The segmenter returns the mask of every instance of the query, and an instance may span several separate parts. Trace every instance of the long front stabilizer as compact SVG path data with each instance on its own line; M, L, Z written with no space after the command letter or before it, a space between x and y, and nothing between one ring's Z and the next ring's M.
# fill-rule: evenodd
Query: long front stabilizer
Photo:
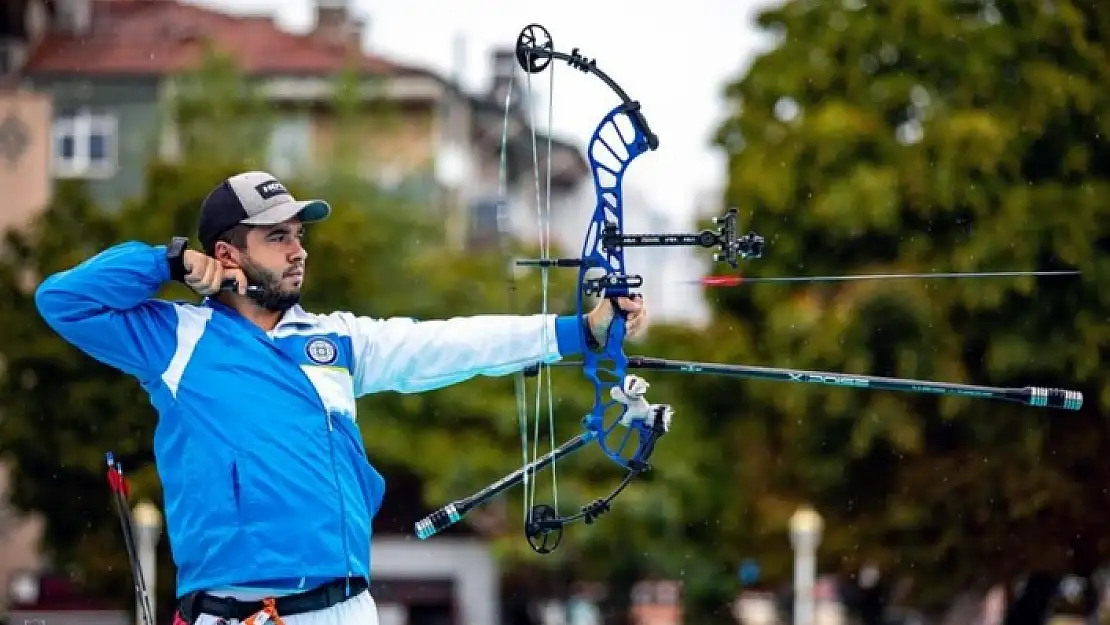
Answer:
M684 361L641 356L629 356L627 368L685 373L719 375L752 379L812 384L845 388L879 390L911 393L969 397L1016 402L1029 406L1077 411L1082 408L1084 399L1080 391L1032 386L1017 388L1008 388L830 372L731 364ZM552 366L578 366L579 362L559 361Z
M755 379L792 382L861 389L868 389L927 394L970 397L1017 402L1030 406L1072 410L1079 410L1083 404L1083 395L1080 391L1030 386L1021 388L1006 388L920 380L757 366L683 361L630 355L627 368L732 376Z

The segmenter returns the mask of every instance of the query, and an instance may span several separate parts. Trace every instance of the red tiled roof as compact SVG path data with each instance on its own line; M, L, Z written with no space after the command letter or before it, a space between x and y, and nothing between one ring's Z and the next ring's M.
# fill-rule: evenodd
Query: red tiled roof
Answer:
M331 74L345 67L350 53L344 46L314 35L296 35L280 30L269 17L241 17L171 0L92 0L92 25L88 33L80 36L49 35L32 53L25 70L28 74L49 73L163 75L195 67L202 56L206 39L218 50L234 57L242 70L250 75L289 74ZM411 73L415 70L372 55L362 54L358 62L366 73L381 75Z

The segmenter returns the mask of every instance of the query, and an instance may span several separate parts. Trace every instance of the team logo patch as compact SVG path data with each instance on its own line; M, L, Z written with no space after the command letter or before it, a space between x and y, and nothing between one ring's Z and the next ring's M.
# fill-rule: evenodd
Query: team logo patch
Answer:
M314 362L320 365L329 365L335 362L337 357L337 347L332 341L326 338L318 337L308 341L305 347L306 356Z
M272 179L255 186L255 189L263 200L268 200L281 195L288 195L289 193L285 187L277 180Z

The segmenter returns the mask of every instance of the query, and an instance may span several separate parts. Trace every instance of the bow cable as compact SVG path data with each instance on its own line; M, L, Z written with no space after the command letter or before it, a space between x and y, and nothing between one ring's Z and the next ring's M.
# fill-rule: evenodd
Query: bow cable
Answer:
M545 394L551 452L555 451L556 440L555 435L554 406L550 365L541 362L537 367L519 372L514 377L518 424L521 438L524 497L523 512L525 526L530 522L535 503L536 484L535 471L541 468L535 463L539 458L540 421L544 406ZM551 193L553 103L549 101L554 88L554 73L550 73L546 150L546 194L541 191L538 148L536 133L535 113L532 103L531 75L525 72L525 87L520 104L527 109L530 134L538 236L541 259L550 258L550 215ZM514 80L509 80L505 96L499 165L499 228L504 233L511 233L507 203L507 152ZM549 315L549 265L541 265L541 316ZM534 415L529 414L525 375L535 375L537 379ZM558 508L558 492L555 468L553 460L550 464L552 475L553 507ZM541 330L541 349L545 348L551 340L545 323ZM515 310L515 275L511 283L511 304ZM533 421L532 450L529 455L529 421ZM513 75L515 79L517 69L514 64ZM510 264L510 276L514 272Z
M540 185L536 149L536 129L533 106L528 105L530 123L533 161L533 173L536 191L538 230L541 234L541 257L545 259L550 258L551 236L552 156L553 146L554 70L549 75L547 102L545 171L543 209L540 208ZM546 384L542 393L546 395L549 444L549 453L553 453L556 448L555 419L552 383L552 369L545 363L543 377L537 380L537 407L536 442L538 442L538 421L540 409L540 381ZM542 296L541 313L545 318L549 313L549 270L544 270L541 274L541 286ZM558 490L555 461L551 463L552 490L552 505L558 514ZM532 500L526 509L526 522L533 519L529 518L535 509L535 479L532 484L533 491ZM544 350L549 342L548 325L544 322L541 340ZM531 74L524 71L529 102L532 96ZM539 457L537 445L533 445L533 461ZM514 72L523 70L514 64Z
M497 207L498 211L498 226L502 241L501 247L503 252L507 249L512 234L511 219L508 211L507 176L507 148L511 105L514 81L509 79L504 100L503 121L499 155ZM526 382L524 370L513 375L518 427L521 438L522 468L528 465L527 425L528 416ZM516 295L517 289L515 271L510 260L508 267L510 288L510 309L516 313ZM531 482L531 472L522 471L522 485L525 492L525 505L527 505L527 495Z

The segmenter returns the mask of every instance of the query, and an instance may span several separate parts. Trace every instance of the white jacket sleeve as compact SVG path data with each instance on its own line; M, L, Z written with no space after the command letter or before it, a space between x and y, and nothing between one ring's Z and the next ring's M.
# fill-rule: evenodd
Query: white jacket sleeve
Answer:
M581 352L584 339L580 317L548 315L486 315L422 321L406 318L377 319L339 312L348 326L352 343L354 389L356 397L383 391L413 393L441 388L478 376L499 376L513 373L538 362L555 362L563 357Z

